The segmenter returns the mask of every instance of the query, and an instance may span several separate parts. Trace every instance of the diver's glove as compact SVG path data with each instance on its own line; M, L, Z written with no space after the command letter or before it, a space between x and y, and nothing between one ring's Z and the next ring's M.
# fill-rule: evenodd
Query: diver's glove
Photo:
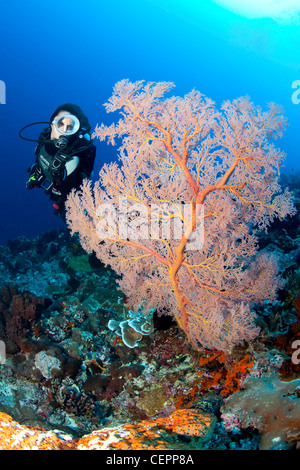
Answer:
M32 189L38 186L38 182L37 178L35 174L33 174L33 176L32 174L26 184L26 188L28 189Z
M26 184L26 188L28 189L32 189L36 187L40 187L40 182L43 177L42 173L36 164L28 171L31 171L31 174Z

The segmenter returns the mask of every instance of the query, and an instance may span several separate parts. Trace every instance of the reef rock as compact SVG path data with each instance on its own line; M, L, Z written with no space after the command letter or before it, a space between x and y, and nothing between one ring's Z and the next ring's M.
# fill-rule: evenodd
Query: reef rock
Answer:
M243 385L245 389L230 396L221 409L223 421L228 430L251 427L259 430L261 434L261 440L260 449L265 450L282 450L287 449L292 446L294 442L298 442L300 435L300 379L287 382L282 381L274 372L271 376L257 377L248 376Z
M196 409L181 409L174 412L169 416L152 420L146 420L136 423L127 424L109 428L109 427L97 430L79 439L74 438L70 435L60 431L46 431L42 429L21 425L8 415L0 412L0 450L119 450L181 450L188 439L190 449L202 449L204 444L212 437L216 422L215 416Z

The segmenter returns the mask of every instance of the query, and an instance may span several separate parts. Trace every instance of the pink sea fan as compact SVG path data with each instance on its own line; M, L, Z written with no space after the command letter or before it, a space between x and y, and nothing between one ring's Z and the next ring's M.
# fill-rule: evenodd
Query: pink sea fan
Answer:
M113 144L120 138L119 163L105 164L100 173L100 181L93 186L85 181L79 192L73 191L67 200L67 220L72 233L77 232L85 249L96 254L105 264L109 264L122 277L118 284L125 294L130 308L136 308L144 302L147 311L153 308L172 314L195 347L203 346L227 351L235 345L253 339L258 333L251 305L266 300L274 301L280 282L277 271L277 261L272 255L258 253L255 230L266 229L276 217L281 219L294 212L292 196L288 190L282 192L279 182L279 170L285 156L271 141L283 134L287 122L279 106L271 103L265 112L246 97L224 102L219 112L212 100L195 90L183 97L163 96L173 87L173 83L165 82L145 84L141 81L133 83L123 80L115 85L113 95L105 106L108 112L120 110L121 118L109 127L102 124L96 128L93 136Z

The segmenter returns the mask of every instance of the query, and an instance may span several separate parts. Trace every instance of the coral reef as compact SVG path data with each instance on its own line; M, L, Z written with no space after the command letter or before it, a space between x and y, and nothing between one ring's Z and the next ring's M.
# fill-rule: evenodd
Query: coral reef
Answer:
M20 293L12 283L7 286L3 286L1 290L0 299L0 331L1 337L6 341L6 349L8 353L19 350L32 350L35 346L31 338L34 333L34 327L35 323L42 311L47 305L47 299L37 298L32 294L25 292Z
M118 276L96 258L94 254L86 255L76 238L63 231L47 233L33 240L19 239L11 241L0 251L1 279L0 339L7 346L5 360L0 365L0 447L4 449L34 448L45 449L131 449L194 450L255 450L263 448L297 448L300 440L297 416L300 401L298 389L300 353L292 346L299 340L300 258L297 254L299 247L299 215L295 216L288 222L274 223L267 237L263 231L258 240L264 250L276 251L284 283L275 303L265 302L256 309L261 335L250 343L235 347L230 354L210 349L193 349L186 336L170 316L153 313L153 319L143 304L127 307L127 299L118 288ZM128 325L135 312L140 322L132 323L134 332L142 331L136 346L128 347L117 330L108 327L125 321ZM299 209L299 188L292 186L296 196L296 205Z

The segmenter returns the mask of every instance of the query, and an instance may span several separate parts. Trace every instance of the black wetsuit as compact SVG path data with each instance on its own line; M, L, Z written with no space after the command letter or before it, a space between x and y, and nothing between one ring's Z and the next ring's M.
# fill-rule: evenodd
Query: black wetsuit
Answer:
M48 127L41 134L39 138L39 142L35 150L36 158L35 164L31 167L29 180L27 184L28 189L35 187L42 187L54 203L56 213L63 214L65 201L72 188L78 188L84 179L91 177L93 170L96 153L96 148L90 138L89 134L79 134L81 137L75 135L64 149L58 149L55 145L55 141L50 141L50 135L51 131Z

